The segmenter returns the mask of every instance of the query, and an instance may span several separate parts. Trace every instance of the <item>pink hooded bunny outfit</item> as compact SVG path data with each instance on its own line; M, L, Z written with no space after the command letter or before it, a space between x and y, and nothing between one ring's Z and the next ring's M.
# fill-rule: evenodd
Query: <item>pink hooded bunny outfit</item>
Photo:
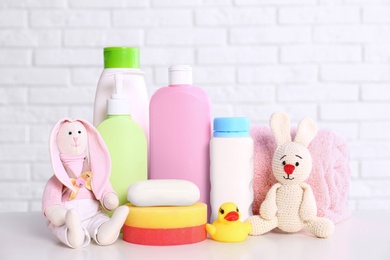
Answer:
M110 218L101 211L99 200L103 206L103 198L109 193L115 193L109 181L109 177L111 168L111 162L108 150L102 138L95 128L89 123L81 119L77 119L63 118L56 123L51 133L50 140L50 148L51 162L54 174L47 183L44 192L42 200L42 210L44 214L47 208L54 205L61 205L68 209L76 209L80 216L86 239L82 246L88 245L91 237L99 244L96 238L98 228ZM85 153L81 154L60 154L57 144L57 136L61 127L66 122L79 122L86 128L88 139L89 161ZM57 227L49 221L48 226L51 231L65 244L72 247L67 240L67 225ZM81 178L82 173L89 173L89 180ZM70 197L73 193L73 198Z

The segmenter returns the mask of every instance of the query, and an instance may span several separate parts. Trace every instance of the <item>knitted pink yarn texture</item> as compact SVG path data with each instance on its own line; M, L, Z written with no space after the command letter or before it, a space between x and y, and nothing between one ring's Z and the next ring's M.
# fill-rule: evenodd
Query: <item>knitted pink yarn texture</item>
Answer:
M333 132L328 130L319 130L316 136L310 144L308 148L311 154L313 163L312 167L312 171L309 177L305 182L310 185L314 194L316 200L318 217L325 217L337 223L346 219L350 216L350 210L348 206L348 198L350 186L351 172L348 158L349 154L347 143L344 139ZM255 126L251 128L251 135L254 141L254 181L253 185L254 193L253 213L258 215L260 206L264 200L267 193L273 184L278 183L273 175L271 165L273 155L276 149L276 142L269 126ZM293 139L295 135L295 128L292 132Z

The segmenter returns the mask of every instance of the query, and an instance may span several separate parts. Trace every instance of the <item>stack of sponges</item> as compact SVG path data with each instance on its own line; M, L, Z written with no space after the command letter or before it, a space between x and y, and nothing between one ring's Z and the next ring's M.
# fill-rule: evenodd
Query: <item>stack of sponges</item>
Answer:
M196 243L205 240L207 236L205 226L207 222L207 208L206 204L198 202L200 195L198 187L194 184L190 182L182 180L148 180L134 183L129 187L128 196L130 211L123 228L123 239L128 242L137 244L148 245L176 245Z

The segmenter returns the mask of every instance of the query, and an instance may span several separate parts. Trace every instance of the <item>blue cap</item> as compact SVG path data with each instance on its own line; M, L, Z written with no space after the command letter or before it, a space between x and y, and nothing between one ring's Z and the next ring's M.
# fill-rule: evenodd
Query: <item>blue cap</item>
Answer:
M225 117L223 118L215 118L214 121L214 131L213 136L216 137L249 137L250 135L250 122L249 118L245 117Z

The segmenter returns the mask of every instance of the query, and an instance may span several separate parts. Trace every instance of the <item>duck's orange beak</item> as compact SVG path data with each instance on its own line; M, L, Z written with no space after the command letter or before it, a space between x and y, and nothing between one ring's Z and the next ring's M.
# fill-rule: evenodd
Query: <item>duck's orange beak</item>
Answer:
M239 215L238 212L234 211L232 211L228 213L224 218L225 220L230 221L237 221L239 219Z

